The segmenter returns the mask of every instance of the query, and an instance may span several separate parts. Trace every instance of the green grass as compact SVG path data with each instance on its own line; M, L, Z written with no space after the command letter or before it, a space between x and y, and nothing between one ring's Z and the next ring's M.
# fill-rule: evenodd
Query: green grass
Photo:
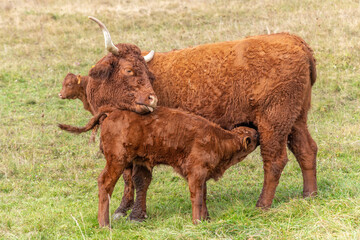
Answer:
M360 87L360 2L351 0L339 1L331 0L317 1L301 0L241 1L165 1L122 1L17 0L0 3L0 213L0 238L7 239L245 239L360 239ZM312 109L309 115L309 128L318 145L318 180L319 196L312 199L302 199L302 179L299 167L293 156L289 153L290 160L283 173L271 211L262 211L254 207L261 191L263 178L261 157L258 149L244 161L228 170L219 182L208 181L208 206L212 220L194 227L191 222L191 207L187 184L167 166L154 168L154 177L148 193L148 220L142 223L129 222L124 219L112 223L112 230L99 228L97 221L97 178L105 163L103 157L98 154L98 143L88 146L89 133L77 136L60 131L56 126L58 122L84 126L91 115L83 110L81 101L62 101L56 96L61 88L61 83L67 72L86 75L91 66L105 54L102 33L95 24L87 19L88 14L102 19L110 31L114 42L131 42L146 50L166 51L204 43L240 39L246 36L267 33L267 28L272 32L286 31L300 35L313 47L317 61L318 78L313 88ZM120 179L111 200L111 213L116 209L121 200L123 185Z

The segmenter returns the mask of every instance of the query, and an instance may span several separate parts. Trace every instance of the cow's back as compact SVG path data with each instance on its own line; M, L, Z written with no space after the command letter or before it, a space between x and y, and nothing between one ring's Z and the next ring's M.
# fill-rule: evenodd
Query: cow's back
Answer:
M255 122L257 115L261 114L269 104L283 104L284 95L292 94L293 101L288 103L292 115L298 114L303 107L303 103L311 88L309 55L306 51L306 47L299 37L288 34L273 34L246 38L242 40L201 45L196 47L183 49L165 53L156 53L153 60L147 64L156 77L153 87L159 99L159 105L174 107L180 107L191 112L198 114L227 128L231 128L238 123Z

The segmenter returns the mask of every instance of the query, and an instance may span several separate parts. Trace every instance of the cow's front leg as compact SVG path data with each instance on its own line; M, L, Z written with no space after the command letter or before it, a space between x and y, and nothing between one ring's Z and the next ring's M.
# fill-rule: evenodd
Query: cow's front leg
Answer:
M316 196L317 192L316 167L317 144L312 138L308 130L306 122L306 117L302 117L295 123L289 136L288 144L289 148L294 154L301 168L303 176L303 196L306 197Z
M122 217L126 216L128 210L129 210L133 207L134 203L134 186L132 178L132 165L124 169L123 173L124 185L124 191L123 195L122 200L119 207L116 210L113 216L113 220L117 220Z

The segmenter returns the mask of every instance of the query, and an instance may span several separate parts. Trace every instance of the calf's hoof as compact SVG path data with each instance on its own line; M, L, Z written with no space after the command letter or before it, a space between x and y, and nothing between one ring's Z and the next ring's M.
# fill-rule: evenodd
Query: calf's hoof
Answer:
M131 221L142 222L148 218L148 217L145 212L137 213L132 212L129 216L128 219L129 220Z
M126 211L125 213L121 212L115 212L113 216L113 221L117 221L118 220L121 218L125 217L126 215Z
M202 221L199 219L193 219L193 221L192 221L194 225L197 225L201 223Z
M204 220L201 221L211 222L211 220L210 216L208 216L202 219Z
M316 197L317 195L317 191L312 191L314 192L303 192L303 198L312 197Z
M256 207L261 209L264 210L269 210L271 207L271 203L267 203L263 201L258 200L257 205L256 203Z
M117 220L121 218L126 216L127 215L127 211L131 209L133 207L134 203L133 201L128 201L130 202L121 202L120 206L118 207L114 213L113 218L113 220Z

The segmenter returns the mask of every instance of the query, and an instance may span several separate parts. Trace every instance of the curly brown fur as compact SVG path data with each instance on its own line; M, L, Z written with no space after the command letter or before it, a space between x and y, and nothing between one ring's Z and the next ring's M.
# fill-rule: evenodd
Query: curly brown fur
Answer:
M286 146L293 152L301 168L304 181L303 197L316 195L317 190L316 171L316 157L317 147L308 130L306 121L311 101L311 88L316 80L316 62L311 49L307 43L298 36L285 33L249 37L241 40L209 44L163 53L156 53L153 59L147 65L156 78L152 85L159 99L159 106L179 107L204 117L219 124L226 129L231 129L235 126L242 125L251 125L257 128L260 134L261 153L264 164L264 185L257 207L270 208L281 173L287 161Z
M86 91L90 105L96 113L100 107L106 105L110 105L118 109L129 110L139 113L144 113L151 112L156 106L157 102L157 98L151 85L153 81L154 77L148 68L141 54L140 50L137 46L129 44L118 44L119 55L115 55L111 53L108 54L99 61L96 64L89 72L90 79Z
M208 212L206 206L206 181L212 178L218 180L229 167L241 161L257 147L258 135L255 130L245 127L240 127L230 131L224 130L217 125L199 116L179 110L162 107L158 107L153 114L141 115L128 111L113 111L103 122L101 128L101 139L106 160L106 166L98 178L99 198L99 206L98 219L100 226L107 226L109 222L109 196L111 197L115 184L125 168L132 164L151 170L154 166L161 164L169 165L188 181L191 198L194 223L208 218ZM139 220L146 218L146 192L151 180L151 173L142 171L138 174L134 173L134 182L137 196L145 201L135 203L135 209L144 211L133 211L129 218Z
M159 105L177 108L178 107L199 115L218 124L225 129L231 129L239 125L254 125L260 133L261 153L264 165L264 182L262 192L257 203L258 207L267 208L271 206L282 171L288 160L286 152L287 145L294 154L301 168L304 182L303 196L311 196L317 193L316 170L316 157L317 147L307 128L307 116L311 102L311 88L316 80L315 60L311 49L300 37L285 33L249 37L241 40L209 44L163 53L157 53L147 67L135 46L126 44L118 44L120 56L109 54L99 61L89 73L93 80L89 82L87 89L90 104L97 113L99 106L108 104L119 109L126 109L140 113L149 113L149 96L154 95L154 89L159 99ZM128 76L124 70L131 65L134 75ZM151 70L157 80L152 81Z

